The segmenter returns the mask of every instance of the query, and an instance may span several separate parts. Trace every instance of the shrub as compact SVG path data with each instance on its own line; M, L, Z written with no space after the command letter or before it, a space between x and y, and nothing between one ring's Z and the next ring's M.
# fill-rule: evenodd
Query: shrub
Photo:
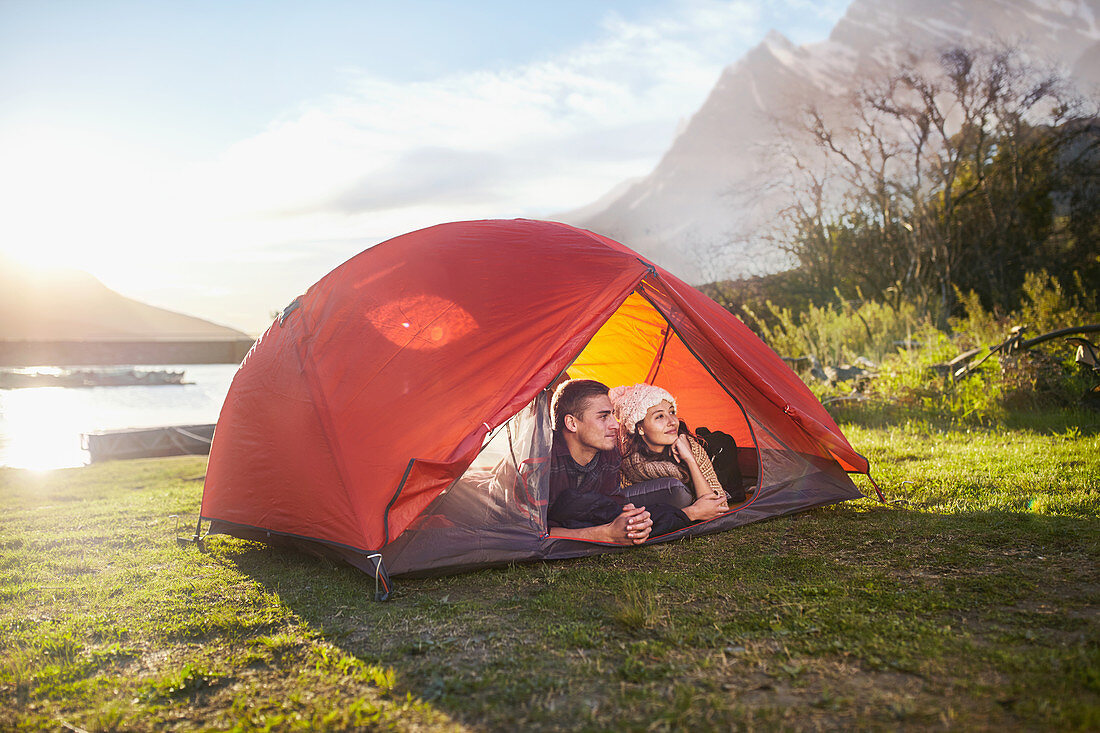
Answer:
M742 309L749 317L752 326L772 348L784 356L797 357L812 355L826 364L850 363L862 356L878 362L886 355L897 351L899 342L912 342L915 334L924 330L929 321L928 317L919 313L912 303L903 303L896 309L876 301L842 301L819 306L810 303L804 311L796 314L790 308L778 306L768 299L765 303L766 315L758 315L751 305L743 305Z
M1025 338L1071 326L1100 322L1096 296L1076 277L1073 295L1045 271L1026 274L1021 305L1011 313L988 312L975 292L957 293L962 315L949 319L950 331L935 328L936 315L919 309L916 304L903 301L897 308L873 301L832 303L822 306L811 304L799 313L765 300L766 313L759 315L748 305L742 305L756 331L781 355L795 357L813 356L825 364L838 365L864 355L879 363L877 377L865 383L824 385L803 374L814 393L826 401L852 398L853 389L858 390L859 403L846 402L836 411L848 414L890 411L954 423L988 425L1003 422L1009 414L1049 408L1074 408L1086 391L1097 382L1097 375L1074 362L1075 347L1062 340L1053 340L1024 351L990 357L973 373L957 381L941 366L966 350L981 349L974 358L979 359L1008 337L1013 326L1026 326Z

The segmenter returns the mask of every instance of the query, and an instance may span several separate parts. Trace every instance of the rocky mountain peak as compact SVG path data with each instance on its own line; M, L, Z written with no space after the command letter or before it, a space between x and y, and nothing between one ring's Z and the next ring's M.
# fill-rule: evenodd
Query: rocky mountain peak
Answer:
M825 41L799 46L773 30L754 48L726 68L706 101L671 143L657 167L646 177L562 219L620 240L692 283L750 272L750 263L739 257L736 243L775 214L759 192L775 172L764 151L775 143L776 121L808 101L823 106L848 97L866 71L890 66L909 51L936 50L958 42L975 45L995 41L1017 44L1036 60L1059 62L1084 91L1100 87L1100 0L854 0Z

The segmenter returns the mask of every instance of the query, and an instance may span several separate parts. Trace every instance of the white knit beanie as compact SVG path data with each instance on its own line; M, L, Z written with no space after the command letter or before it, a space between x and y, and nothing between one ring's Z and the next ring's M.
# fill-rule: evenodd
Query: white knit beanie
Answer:
M650 408L657 405L666 399L675 409L676 405L675 399L666 389L642 383L612 388L608 394L613 406L613 413L620 424L623 434L633 433L638 422L642 421Z

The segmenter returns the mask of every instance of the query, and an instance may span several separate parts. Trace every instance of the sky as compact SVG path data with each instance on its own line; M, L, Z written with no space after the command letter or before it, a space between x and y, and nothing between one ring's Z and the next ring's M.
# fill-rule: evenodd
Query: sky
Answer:
M259 335L283 306L338 264L374 244L405 232L446 221L487 218L547 218L591 203L624 181L649 174L681 128L705 99L721 73L774 28L798 44L822 40L842 14L848 0L697 0L353 1L164 0L0 0L0 253L36 266L84 269L123 295Z

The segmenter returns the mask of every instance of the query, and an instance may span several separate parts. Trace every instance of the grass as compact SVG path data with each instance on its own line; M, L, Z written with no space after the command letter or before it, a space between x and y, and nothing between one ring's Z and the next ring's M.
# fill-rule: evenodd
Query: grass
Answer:
M123 462L49 473L0 470L0 729L175 730L415 729L420 730L981 729L1087 730L1100 728L1100 440L1095 418L1048 415L1002 430L936 428L925 423L843 427L854 445L868 455L891 503L851 502L708 537L572 561L506 567L435 579L399 579L391 602L372 602L373 581L347 566L231 538L209 538L204 551L176 544L174 514L196 517L206 461L192 457Z

